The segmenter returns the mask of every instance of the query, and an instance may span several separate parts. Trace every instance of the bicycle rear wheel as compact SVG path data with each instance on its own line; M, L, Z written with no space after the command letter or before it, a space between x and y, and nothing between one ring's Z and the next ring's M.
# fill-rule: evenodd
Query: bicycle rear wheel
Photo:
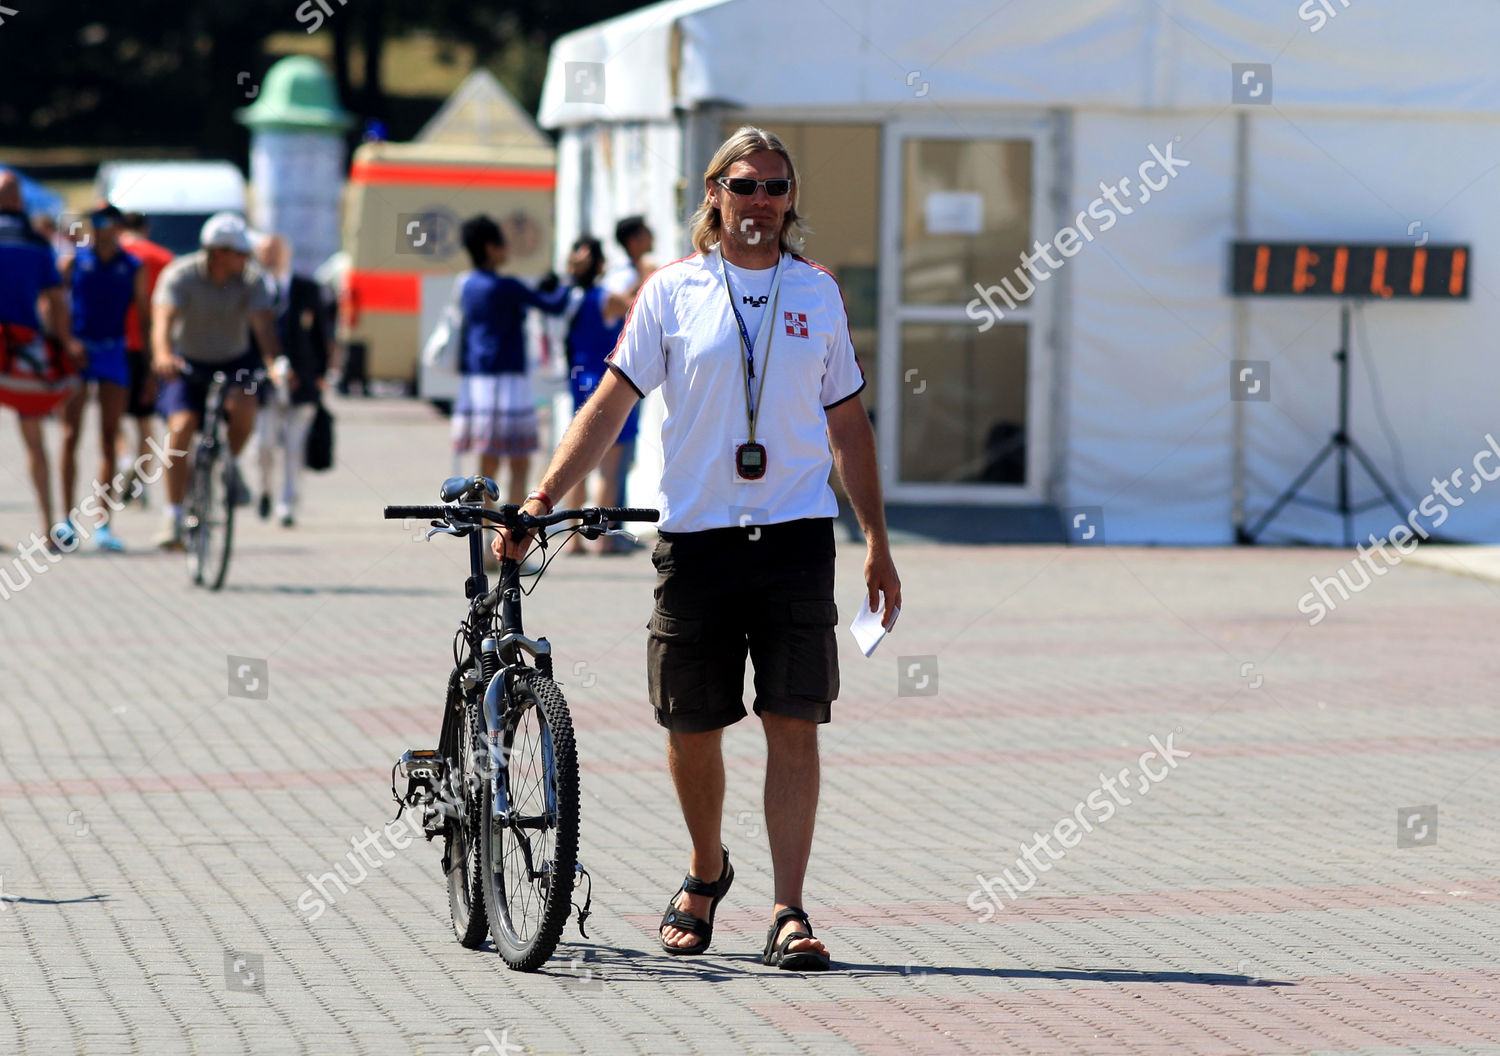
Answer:
M514 682L514 698L501 735L498 781L486 783L481 799L486 820L480 830L485 903L496 948L510 968L534 971L554 953L571 908L577 858L579 797L577 764L572 725L565 700L554 682L532 671Z
M477 693L469 693L466 700L456 672L449 689L448 709L444 721L439 752L446 761L444 797L460 816L449 816L444 850L450 903L450 916L456 937L466 949L482 948L489 934L480 862L481 791L489 784L483 777L487 738L484 729L482 703Z

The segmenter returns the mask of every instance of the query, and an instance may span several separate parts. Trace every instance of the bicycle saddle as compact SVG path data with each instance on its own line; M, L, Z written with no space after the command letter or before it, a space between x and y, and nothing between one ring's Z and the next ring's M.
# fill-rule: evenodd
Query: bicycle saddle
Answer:
M440 490L440 497L443 502L465 501L470 502L483 501L486 497L492 501L497 500L499 495L498 485L492 480L486 477L476 475L470 478L460 477L451 477L444 481Z

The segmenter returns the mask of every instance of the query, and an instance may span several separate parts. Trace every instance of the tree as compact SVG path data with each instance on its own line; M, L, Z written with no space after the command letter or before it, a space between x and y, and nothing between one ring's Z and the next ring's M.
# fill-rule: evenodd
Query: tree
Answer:
M0 143L16 146L117 146L174 148L207 156L244 158L248 138L232 113L252 100L265 67L264 42L271 33L305 28L293 14L302 7L254 0L133 0L125 6L111 0L47 0L16 4L17 14L5 14L0 29ZM475 46L480 63L497 67L524 106L536 109L546 51L560 34L645 5L619 0L477 0L323 0L331 11L318 30L331 36L335 76L343 103L362 117L382 117L388 109L379 71L384 45L391 36L421 30ZM352 95L350 62L356 38L363 46L363 88L357 99Z

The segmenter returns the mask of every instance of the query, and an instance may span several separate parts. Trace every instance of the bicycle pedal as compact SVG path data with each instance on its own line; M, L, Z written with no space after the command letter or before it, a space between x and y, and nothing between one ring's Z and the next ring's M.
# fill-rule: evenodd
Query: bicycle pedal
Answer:
M435 783L442 779L445 769L444 761L436 750L424 749L409 749L403 753L397 765L398 772L401 776L414 780L424 780Z

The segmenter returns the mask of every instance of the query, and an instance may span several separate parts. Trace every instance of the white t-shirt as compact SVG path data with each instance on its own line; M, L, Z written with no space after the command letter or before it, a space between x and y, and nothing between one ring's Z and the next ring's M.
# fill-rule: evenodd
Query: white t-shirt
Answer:
M756 394L760 409L755 439L766 447L766 473L757 481L742 480L735 471L735 447L748 439L742 338L728 302L719 252L715 250L664 266L651 276L636 299L619 344L608 359L642 395L661 387L666 410L662 428L661 529L685 532L837 515L837 500L828 482L833 460L826 434L826 410L858 394L865 379L852 347L846 311L834 277L824 269L795 255L783 255L781 282L769 328L769 363L764 342L755 348ZM757 272L730 266L729 282L752 340L757 336L762 315L773 307L740 303L741 297L759 298L768 294L774 269Z
M626 263L609 268L605 273L600 283L608 293L626 294L639 282L639 273L632 263L626 260Z

